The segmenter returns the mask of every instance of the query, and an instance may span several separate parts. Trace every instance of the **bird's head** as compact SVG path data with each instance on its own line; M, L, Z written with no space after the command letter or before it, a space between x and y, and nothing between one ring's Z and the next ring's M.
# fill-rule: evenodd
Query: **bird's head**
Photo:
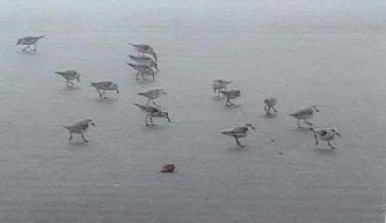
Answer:
M171 120L169 116L168 112L163 112L162 111L161 116L167 119L170 124Z
M96 126L94 122L92 121L94 120L88 119L84 120L89 124L95 127Z
M340 137L342 137L342 135L338 132L337 128L333 127L335 128L331 128L331 131L336 135Z
M312 109L316 112L320 112L320 110L314 105L313 104Z
M250 128L255 131L256 129L251 123L247 123L246 122L245 127Z

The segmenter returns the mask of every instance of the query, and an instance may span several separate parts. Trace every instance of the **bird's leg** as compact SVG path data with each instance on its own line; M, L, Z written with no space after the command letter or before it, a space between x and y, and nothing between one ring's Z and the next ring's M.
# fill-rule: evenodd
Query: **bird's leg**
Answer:
M146 126L149 126L148 121L149 116L147 115L146 114L145 120Z
M267 106L267 107L268 112L266 113L270 114L271 106Z
M246 145L242 145L237 137L234 137L236 142L239 147L244 148L245 146Z
M297 119L297 125L299 129L300 127L300 119Z
M119 90L117 89L115 89L117 94L119 94Z
M88 140L86 140L82 132L81 135L81 136L84 141L84 142L88 142Z
M35 42L34 47L34 51L37 51L37 44Z
M330 141L328 141L328 146L332 149L337 149L335 147L331 145Z
M230 102L230 98L228 97L226 101L226 106L229 106L233 104Z
M148 100L146 104L147 105L149 105L152 99L148 98Z
M273 105L272 108L273 109L276 114L277 112L277 111L275 107Z
M98 95L99 93L100 98L102 98L102 94L97 88Z
M106 98L105 93L105 89L103 92L103 98Z
M150 121L152 126L154 126L153 119L150 115Z
M269 109L268 111L267 106L264 106L264 110L268 116L269 113Z
M71 132L70 133L69 141L73 140L72 139L72 135L73 136Z
M316 145L318 145L319 144L317 134L314 134L315 144Z

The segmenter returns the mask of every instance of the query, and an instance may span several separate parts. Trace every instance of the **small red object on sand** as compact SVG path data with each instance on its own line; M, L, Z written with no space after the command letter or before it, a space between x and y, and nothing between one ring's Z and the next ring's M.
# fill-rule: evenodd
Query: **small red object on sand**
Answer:
M173 173L175 169L175 165L173 164L167 164L163 166L161 170L161 172L172 173Z

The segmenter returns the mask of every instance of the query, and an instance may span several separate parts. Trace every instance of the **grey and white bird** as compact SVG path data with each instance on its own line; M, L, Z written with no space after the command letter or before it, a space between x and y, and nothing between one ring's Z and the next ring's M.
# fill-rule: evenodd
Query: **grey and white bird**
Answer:
M153 58L143 55L144 56L139 56L129 55L130 58L136 62L140 64L146 65L152 67L154 67L155 68L158 73L159 71L158 65L157 63Z
M314 133L315 145L318 145L319 143L318 138L322 140L327 142L329 147L332 149L337 149L333 146L332 146L330 142L335 139L335 136L341 137L342 136L338 131L336 128L332 127L333 128L310 128L310 130Z
M226 98L226 106L235 105L229 100L234 99L241 97L241 93L240 90L220 90L219 92L225 96Z
M33 50L35 51L37 50L37 46L36 43L42 38L44 38L44 36L28 36L23 38L18 39L16 45L14 46L22 45L27 46L22 49L24 51L25 51L31 47L33 44L34 48Z
M137 106L146 114L145 120L146 126L154 126L153 119L154 118L165 118L169 121L167 122L171 122L168 112L163 111L159 108L152 106L145 105L141 105L136 103L133 104ZM150 120L150 124L149 125L148 119Z
M91 82L91 86L95 88L101 98L106 98L105 93L107 91L116 91L117 94L119 94L118 85L110 81L102 81L100 82Z
M147 65L139 64L128 63L126 64L132 68L137 71L136 76L136 80L138 80L140 75L143 80L145 79L144 76L147 75L152 76L153 81L155 80L155 76L156 72L153 68Z
M277 112L277 111L275 107L277 105L278 101L275 97L268 97L270 98L266 98L263 103L264 105L264 109L267 115L268 115L272 114L270 112L271 108L276 114Z
M88 131L89 125L95 126L95 124L91 119L87 119L82 121L81 121L74 124L70 126L64 126L69 132L70 134L69 141L71 141L74 133L76 134L80 134L85 143L89 141L85 139L84 134L84 133Z
M148 106L151 101L153 104L154 105L159 106L154 100L162 96L162 95L166 95L166 91L162 89L153 89L149 90L146 90L148 91L138 93L138 95L140 95L146 97L148 100L146 104Z
M143 54L141 55L147 54L153 56L156 62L158 62L157 54L155 52L153 48L153 47L150 46L145 44L135 44L129 43L129 45L133 46L137 51L139 56L139 54Z
M320 112L320 111L314 104L313 106L299 110L299 111L290 114L288 115L293 117L298 120L297 121L298 128L300 128L300 120L303 120L304 123L310 126L312 126L312 123L308 121L314 116L315 111L316 112Z
M230 130L226 130L221 132L221 133L229 136L234 137L235 140L238 146L242 147L242 148L246 146L244 145L242 145L239 140L239 138L243 138L247 136L249 132L250 128L251 129L255 131L255 127L251 124L250 123L246 123L246 124L240 127L236 127Z
M64 71L57 71L54 73L58 74L64 78L68 87L71 87L75 84L71 81L76 79L79 83L80 81L80 74L75 70L68 70Z
M215 79L217 80L213 80L212 84L212 88L215 94L217 92L219 93L218 97L220 94L219 90L226 90L227 86L232 82L220 79Z

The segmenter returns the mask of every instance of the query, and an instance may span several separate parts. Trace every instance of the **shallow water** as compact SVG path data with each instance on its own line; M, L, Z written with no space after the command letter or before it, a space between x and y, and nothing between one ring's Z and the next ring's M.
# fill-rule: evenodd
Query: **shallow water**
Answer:
M358 1L327 1L323 4L300 0L285 3L278 1L151 1L25 1L2 1L0 28L1 79L0 102L2 106L0 154L0 222L284 222L359 222L384 222L384 171L385 163L383 134L386 120L385 81L385 3L378 1L362 3ZM332 151L323 143L316 148L311 133L296 128L296 122L286 114L315 103L322 111L313 119L316 126L336 126L344 136L332 143L339 149ZM133 71L126 65L129 53L134 53L127 42L151 44L158 53L161 72L154 82L136 82ZM150 88L164 88L168 94L159 100L165 110L169 111L172 121L155 120L157 127L149 128L144 127L144 116L132 103L147 101L135 94ZM243 97L234 102L238 105L227 109L224 100L215 98L211 90L211 81L218 78L232 80L231 88L241 89ZM91 141L85 145L77 135L71 144L63 126L91 117L98 125L85 136ZM254 123L258 130L241 141L247 145L246 149L237 149L233 139L218 132L246 122ZM38 53L24 53L14 47L16 39L26 35L46 35L38 45ZM110 99L100 100L89 81L111 80L119 85L120 95L109 92ZM65 88L64 80L53 71L74 68L83 76L75 89ZM272 118L264 117L262 101L271 94L279 98L278 115ZM176 174L159 174L160 167L170 161L176 165Z

